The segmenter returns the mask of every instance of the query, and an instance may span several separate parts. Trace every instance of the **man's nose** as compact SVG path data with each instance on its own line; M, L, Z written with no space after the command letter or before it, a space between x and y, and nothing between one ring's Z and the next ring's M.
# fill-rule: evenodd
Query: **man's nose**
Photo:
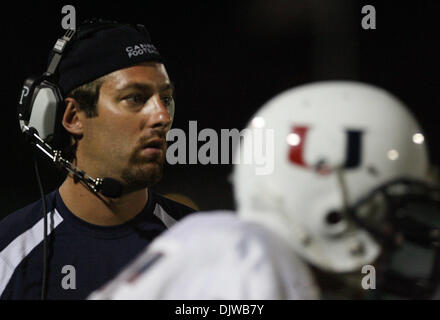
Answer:
M167 107L162 100L159 95L155 95L150 98L150 100L147 105L147 108L144 109L145 118L147 127L151 128L155 128L159 127L168 128L171 124L171 116Z

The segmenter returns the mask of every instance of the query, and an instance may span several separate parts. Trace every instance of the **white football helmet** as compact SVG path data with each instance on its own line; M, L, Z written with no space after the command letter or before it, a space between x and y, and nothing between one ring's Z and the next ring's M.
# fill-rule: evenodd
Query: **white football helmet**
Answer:
M381 251L380 242L368 232L368 223L379 222L379 230L389 227L382 220L384 202L370 195L388 185L399 188L398 181L427 181L428 157L426 142L420 126L402 102L386 91L371 85L350 81L329 81L309 84L285 91L267 102L253 117L244 133L244 138L234 157L234 181L235 195L239 213L243 218L264 224L286 239L297 253L307 261L325 271L342 272L354 271L374 261ZM243 161L243 157L250 154L257 158L260 151L267 152L256 161ZM262 170L262 159L273 160L273 165L265 165L273 170ZM356 222L365 222L366 229Z

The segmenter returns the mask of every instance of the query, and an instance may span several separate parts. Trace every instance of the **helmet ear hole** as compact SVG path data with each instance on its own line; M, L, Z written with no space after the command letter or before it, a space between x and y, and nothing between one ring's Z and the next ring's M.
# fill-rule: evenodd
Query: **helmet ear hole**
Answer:
M326 235L332 237L338 237L343 235L347 230L349 226L349 224L346 218L344 213L339 210L331 210L322 218L324 218L323 225L323 230Z
M325 220L328 225L334 225L339 223L343 220L343 216L340 211L332 210L326 215Z

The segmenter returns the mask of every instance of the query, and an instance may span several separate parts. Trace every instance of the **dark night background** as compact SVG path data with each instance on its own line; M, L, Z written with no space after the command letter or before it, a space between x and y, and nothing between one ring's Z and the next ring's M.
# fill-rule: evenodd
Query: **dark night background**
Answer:
M16 104L23 81L28 75L42 73L46 67L47 55L57 38L63 34L61 8L68 4L75 5L78 23L87 18L98 17L145 24L150 32L153 40L167 61L167 69L176 87L177 98L175 127L188 131L188 120L198 120L198 131L204 128L235 128L242 129L251 115L266 101L274 95L290 87L312 81L330 79L350 79L368 82L386 88L407 103L424 128L430 150L431 161L437 166L440 161L440 150L436 145L440 130L438 124L440 117L438 113L440 80L437 43L439 39L439 1L417 1L403 2L344 0L322 0L186 1L174 2L142 1L70 2L36 2L6 6L2 8L0 33L2 42L2 83L0 94L2 103L1 134L3 144L1 162L2 173L0 217L38 199L39 195L30 151L20 134L16 112ZM160 192L179 192L190 196L203 209L234 209L231 185L226 181L232 167L228 165L177 165L166 167L164 179L156 188ZM45 192L52 191L62 182L62 176L46 162L41 167ZM376 6L377 30L364 30L361 26L361 8L368 4Z

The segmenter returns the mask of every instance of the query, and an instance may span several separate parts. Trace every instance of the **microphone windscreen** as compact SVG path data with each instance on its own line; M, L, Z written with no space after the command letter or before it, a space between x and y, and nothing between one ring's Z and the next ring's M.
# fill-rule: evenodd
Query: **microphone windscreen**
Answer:
M104 178L102 183L100 192L103 195L110 198L117 198L121 196L122 194L122 184L116 180L111 178Z
M26 130L25 133L25 139L28 143L32 143L34 142L36 138L34 137L35 133L38 137L39 136L38 131L33 127L29 127L29 130Z

